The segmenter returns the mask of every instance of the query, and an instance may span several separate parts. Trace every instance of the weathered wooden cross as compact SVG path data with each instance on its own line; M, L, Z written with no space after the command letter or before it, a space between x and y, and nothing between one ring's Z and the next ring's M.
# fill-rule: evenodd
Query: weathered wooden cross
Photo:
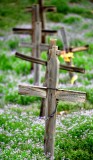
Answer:
M35 23L35 43L30 44L26 44L27 47L31 47L31 45L33 49L34 47L34 57L36 58L40 58L40 54L42 50L47 50L47 52L49 48L49 44L47 44L41 43L41 21L40 23L39 21ZM39 86L40 82L40 77L41 79L40 72L40 65L36 64L34 64L34 84L38 84ZM77 49L79 48L74 49L76 48L73 48L72 50L73 52L78 50L82 49L82 50L86 49L86 48L83 47L83 49L82 48ZM72 73L71 71L70 73ZM47 55L48 57L48 54Z
M46 50L48 50L49 46L48 44L41 43L41 37L44 33L45 36L48 32L48 34L54 33L53 34L57 32L57 31L46 30L42 30L41 24L39 16L39 5L33 5L32 8L33 12L32 12L33 14L31 15L34 15L34 18L32 18L32 29L23 29L15 28L13 29L14 33L23 34L28 34L32 35L32 43L28 44L30 43L23 43L22 46L29 47L33 48L32 49L32 56L35 57L40 58L40 55L41 51ZM40 84L40 65L34 64L34 84Z
M47 65L48 62L43 60L42 60L38 58L31 57L21 54L17 52L16 52L15 56L24 60L35 63L41 65L39 64L44 65L48 66ZM69 66L71 67L64 65L60 65L60 69L66 70L72 72L78 72L83 73L86 71L82 68L74 67ZM45 109L46 103L45 99L42 99L40 113L40 117L46 116L45 115ZM46 80L47 80L48 73L47 72L47 66L46 68L45 79L45 83L44 81L43 86L47 86ZM53 45L56 45L56 40L54 40L52 41L51 39L49 48L51 49ZM57 52L57 53L58 57L61 53L61 51ZM49 62L50 56L50 55L48 52L48 60ZM35 74L34 78L36 76Z
M32 47L32 55L34 58L35 50L35 49L33 45L31 45L36 43L35 40L36 40L35 38L36 26L36 22L41 22L41 29L40 27L41 31L41 35L39 35L40 38L42 43L45 42L45 37L48 35L52 35L57 33L57 31L55 30L49 30L45 29L44 16L44 11L51 11L55 10L55 7L51 6L47 7L43 6L43 2L44 1L40 0L39 1L40 4L32 5L32 7L28 7L27 10L28 12L29 10L32 14L32 28L13 28L13 32L16 34L21 34L30 35L32 38L32 44L26 43L22 43L22 47L23 46L25 47L30 46L31 49ZM31 66L32 68L33 70L33 62Z
M57 101L59 100L71 102L78 102L76 103L84 102L86 98L86 93L84 92L77 92L69 90L58 89L59 73L59 68L63 67L59 64L58 56L57 55L59 54L58 47L54 45L53 47L52 45L52 49L49 50L50 56L50 58L48 62L43 61L35 59L33 59L33 62L38 63L45 64L43 65L47 64L47 86L45 87L34 86L28 85L19 85L19 93L22 95L28 95L41 97L46 99L45 118L45 132L44 145L44 149L46 156L50 158L52 160L54 159L54 140L56 123L56 119ZM72 67L66 67L72 70L73 70ZM29 58L27 59L32 61L32 58ZM20 53L19 56L20 58ZM24 59L26 58L25 56Z
M56 7L52 6L44 6L44 0L38 0L39 10L38 14L39 12L39 14L42 27L43 30L45 30L45 20L46 20L45 16L45 12L56 12ZM45 39L46 35L44 34L42 34L42 43L45 43ZM32 12L32 7L27 7L26 10L28 12Z
M64 52L62 56L63 56L64 60L68 66L72 66L73 65L72 61L74 51L75 52L85 51L88 50L89 46L87 45L82 47L74 48L69 47L69 44L67 38L66 32L64 27L63 26L60 30L61 32L63 43L63 50ZM73 74L75 73L69 72L69 75L71 79L71 82L72 84L76 82L77 76L75 75Z

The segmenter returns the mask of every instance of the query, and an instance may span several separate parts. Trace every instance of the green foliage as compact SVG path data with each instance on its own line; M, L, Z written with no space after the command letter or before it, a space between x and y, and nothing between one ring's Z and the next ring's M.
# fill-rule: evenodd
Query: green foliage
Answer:
M47 13L47 18L52 21L57 22L62 22L64 18L64 15L61 13L53 13L55 14L51 13Z
M79 17L73 16L69 16L71 17L67 17L62 21L65 23L69 24L78 23L82 21L83 20Z
M87 23L86 23L82 25L82 29L88 29L89 28L89 24Z
M18 48L19 42L19 40L17 39L13 39L15 40L10 40L8 41L8 45L10 49L10 50L14 50Z
M22 4L22 1L9 1L9 3L5 1L1 1L3 2L0 1L1 4L0 5L0 27L1 29L5 29L5 30L10 28L11 27L15 26L18 21L22 22L22 20L28 21L26 19L30 18L29 14L25 14L23 10L24 10L26 4L27 6L28 2L24 3L24 1Z
M13 55L8 57L6 54L0 54L0 55L1 62L0 69L4 71L7 70L12 70L16 72L18 74L23 74L24 75L29 73L30 71L30 63L28 63L24 61L22 63L22 60L18 59Z
M86 43L80 39L74 38L76 39L73 39L70 43L71 46L73 46L77 47L85 45Z
M1 148L2 152L0 152L0 159L8 159L6 158L13 159L21 159L28 158L26 159L32 158L32 159L38 156L39 159L41 156L41 160L44 157L43 152L42 146L43 142L43 138L44 130L42 125L37 123L39 122L36 119L36 124L34 124L33 118L32 118L26 113L22 115L22 113L18 114L16 112L10 111L12 113L11 116L9 112L4 114L5 115L0 116L0 127L2 127L2 131L0 132L0 136ZM4 129L3 127L4 125Z
M57 45L60 50L62 50L63 46L63 44L61 40L59 39L57 39Z
M70 12L76 14L82 15L86 14L86 15L90 13L90 11L88 10L85 9L87 8L74 6L70 8Z
M84 2L84 0L70 0L70 2L77 3Z
M82 159L80 160L86 159L84 160L91 159L92 157L92 150L91 146L93 142L91 141L93 141L92 137L93 127L92 123L93 119L89 118L89 116L84 116L74 115L73 118L68 116L68 119L66 116L66 119L62 120L62 125L63 125L62 129L61 127L58 128L59 132L57 131L56 145L58 146L56 151L57 157L58 160L61 157L67 158L72 160L77 159L77 160ZM63 129L64 127L65 125L65 129ZM59 151L58 149L59 147Z
M44 156L43 152L43 148L44 128L44 120L32 116L32 112L30 109L29 112L25 109L20 107L18 109L14 107L8 109L8 111L3 111L5 112L1 114L0 119L0 126L1 130L0 135L1 148L2 152L0 152L0 158L3 159L17 159L19 158L20 160L24 158L29 159L34 159L36 158L44 160L46 159ZM93 117L87 114L85 115L76 112L76 113L63 116L60 116L60 122L57 118L56 136L55 143L55 159L59 159L62 158L74 160L76 159L79 160L88 160L92 159L93 155Z
M63 0L58 1L56 0L52 0L48 2L47 0L45 3L45 4L49 5L47 4L55 5L57 7L57 11L60 12L64 13L65 14L69 12L69 9L68 0L67 1Z
M85 35L86 38L91 37L89 38L93 38L93 33L91 32L87 32Z
M25 105L29 105L34 102L37 101L39 102L40 98L36 97L28 96L22 96L18 94L18 91L13 91L13 90L9 92L9 90L7 90L5 94L5 103L11 103ZM8 88L10 88L9 86Z

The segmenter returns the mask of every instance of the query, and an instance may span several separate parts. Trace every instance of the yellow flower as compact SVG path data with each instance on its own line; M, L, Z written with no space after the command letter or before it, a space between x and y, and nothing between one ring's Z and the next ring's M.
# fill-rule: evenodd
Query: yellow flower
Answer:
M65 53L67 52L63 51L61 53L61 57L63 58L65 62L70 62L71 58L75 58L74 57L72 52Z

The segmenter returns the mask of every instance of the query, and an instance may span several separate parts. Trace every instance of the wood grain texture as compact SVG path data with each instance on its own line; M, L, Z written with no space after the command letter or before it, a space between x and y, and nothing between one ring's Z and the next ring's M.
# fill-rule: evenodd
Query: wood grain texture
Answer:
M33 6L32 4L32 35L31 40L32 38L32 44L35 44L36 42L35 35L35 31L36 27L35 29L36 25L36 22L39 21L39 17L38 16L39 12L39 8L38 4L34 4ZM35 55L34 55L36 50L34 46L34 49L32 46L32 57L35 57ZM33 70L34 69L34 65L32 62L32 66L31 69Z
M57 90L56 93L56 98L63 101L71 102L80 103L84 103L86 99L86 93L84 92L77 92L79 91L75 92L77 91L63 90Z
M45 115L45 111L47 106L46 102L47 104L46 99L42 98L41 102L40 113L40 117L46 116ZM53 46L56 45L56 39L51 39L50 41L49 50L47 52L47 61L49 61L51 56L51 54L49 52L50 48L51 50ZM43 82L43 86L47 87L48 71L48 67L46 65L45 79L44 84Z
M25 60L29 62L37 63L38 64L45 65L46 66L47 65L47 61L41 60L41 59L28 56L21 54L17 52L16 51L15 56L23 60Z
M34 57L36 58L40 58L40 51L41 53L40 49L41 37L41 22L36 22L35 25L35 39L36 47L34 49ZM34 84L38 84L39 86L41 79L40 73L42 72L40 72L41 68L41 66L37 64L34 64Z
M18 45L21 47L34 48L35 48L36 44L34 43L29 43L23 42ZM44 51L48 51L49 47L49 44L46 44L42 43L41 42L40 47L41 52Z
M44 147L46 156L51 155L48 157L52 160L53 160L54 154L54 146L55 134L56 118L56 111L54 114L51 118L47 119L55 110L56 108L56 98L55 93L56 95L56 90L48 89L47 94L47 100L46 115L45 132L45 143ZM47 81L47 87L49 88L53 87L51 88L56 88L58 86L59 74L59 62L58 58L56 54L57 47L55 46L53 46L51 52L51 56L48 62L47 68L48 73L47 78L48 78Z
M41 88L37 86L25 85L19 85L19 94L24 95L35 96L39 97L46 98L46 88L42 87Z

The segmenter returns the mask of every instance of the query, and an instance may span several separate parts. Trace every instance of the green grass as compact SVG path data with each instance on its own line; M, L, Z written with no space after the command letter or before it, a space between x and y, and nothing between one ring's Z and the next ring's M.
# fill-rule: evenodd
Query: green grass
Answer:
M37 118L39 117L33 116L32 110L28 110L24 108L22 108L20 106L18 110L15 106L10 108L6 110L6 108L4 112L0 117L0 125L1 129L0 136L1 146L0 159L5 160L10 159L14 160L15 159L20 159L20 160L25 158L31 160L29 159L33 159L37 158L38 160L42 159L44 160L46 159L43 153L43 149L44 129L44 120ZM65 159L69 159L73 160L77 159L78 160L88 160L92 159L93 155L93 127L92 122L93 124L93 117L88 115L84 115L77 113L72 114L74 115L66 115L63 119L61 115L60 118L56 120L58 124L56 128L55 145L55 159L59 159L64 157Z
M69 24L67 25L75 23L79 23L83 20L79 17L73 16L72 16L65 18L63 21L63 22Z
M26 1L9 1L3 0L5 1L0 1L0 29L4 29L6 30L11 28L15 26L18 22L21 23L23 22L21 21L23 21L27 22L27 18L29 21L30 17L30 14L26 13L25 15L25 7L29 5L27 4L32 4L32 2L29 2L29 0L25 2Z
M30 14L25 12L25 7L30 6L37 1L33 0L32 2L31 0L23 1L22 0L18 1L9 1L3 0L5 1L0 1L0 30L12 30L13 27L19 24L23 24L23 22L28 23L30 23L30 18L31 20ZM77 14L82 16L83 17L92 18L93 16L91 10L92 12L92 7L91 7L89 2L87 0L85 4L85 1L78 1L83 7L79 7L81 6L77 3L77 0L74 2L76 2L75 5L72 5L72 2L74 1L68 0L67 1L63 0L58 1L56 0L53 0L49 1L45 1L45 4L50 5L55 5L57 8L57 12L59 13L49 14L48 13L48 18L56 22L63 21L64 17L64 15L71 13ZM4 32L1 32L0 34L3 35L4 35Z
M66 0L62 0L58 1L56 0L52 0L50 1L46 1L45 4L50 5L54 5L58 8L57 9L58 14L54 14L53 15L53 19L56 23L57 19L59 23L59 19L62 20L64 20L64 18L61 18L61 16L62 13L64 15L68 15L69 13L73 14L77 14L82 16L83 17L91 18L93 17L92 10L92 4L90 5L91 4L87 1L81 0L80 1L76 0L77 1L70 0L64 1ZM50 20L51 18L51 13L50 15ZM60 14L58 13L61 13L61 14ZM48 17L49 19L49 16Z

